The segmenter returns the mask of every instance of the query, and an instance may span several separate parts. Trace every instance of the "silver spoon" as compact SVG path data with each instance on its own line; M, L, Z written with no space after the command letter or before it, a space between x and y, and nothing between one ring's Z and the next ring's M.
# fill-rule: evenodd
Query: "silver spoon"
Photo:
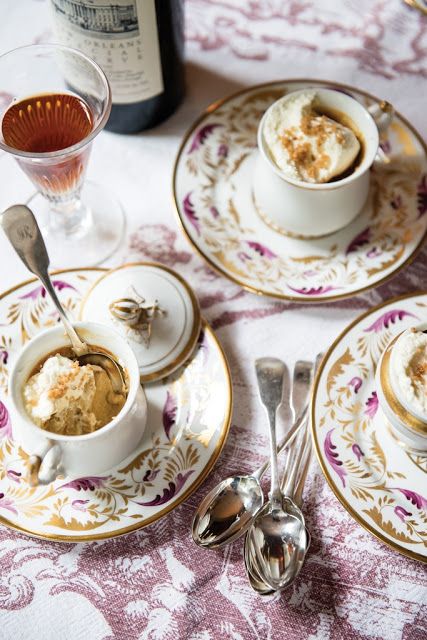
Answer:
M292 461L291 470L285 477L284 492L281 511L276 515L269 510L267 505L261 510L248 533L245 543L246 547L246 556L252 560L248 564L248 569L253 568L256 578L262 577L263 581L274 590L283 589L295 579L302 567L309 542L303 514L291 497L297 471L306 453L307 449L311 445L310 434L306 431L300 444L296 458ZM318 368L323 355L319 354L316 359L314 370Z
M54 303L71 343L72 348L80 364L91 364L100 366L105 370L111 381L113 392L123 394L125 385L122 373L118 365L113 358L104 353L91 351L86 343L81 340L68 318L59 300L48 273L49 259L45 244L36 220L31 210L26 205L14 205L5 210L0 217L0 223L6 235L20 258L27 268L39 278Z
M193 540L200 546L207 548L219 548L232 542L245 533L250 526L264 502L264 496L260 481L270 464L269 458L261 467L250 475L238 475L230 477L222 481L207 494L198 507L193 519L192 530ZM310 388L311 376L306 372L312 370L312 363L300 361L295 364L292 387L292 394L290 414L287 418L293 420L295 413L297 417L293 425L289 430L277 449L278 453L288 446L296 436L307 414L307 399ZM285 404L289 394L285 379L283 396Z
M300 360L295 363L293 374L292 395L292 402L298 414L307 403L308 397L311 387L314 371L314 364L310 361L306 361ZM285 477L287 474L291 456L287 454L285 461L283 476ZM293 452L291 448L289 452Z
M281 361L273 358L264 358L256 361L256 369L261 402L266 410L270 426L271 464L271 488L268 502L257 515L248 534L249 541L253 543L253 550L255 551L259 574L263 576L265 582L276 590L276 580L282 576L287 552L286 543L290 536L295 540L301 537L299 529L301 524L298 518L289 518L289 510L284 509L285 503L281 491L278 476L278 470L276 444L276 411L281 402L283 378L285 367ZM286 520L287 526L287 536L284 540L276 535L278 530L282 531L282 525ZM304 544L306 539L304 528Z
M269 595L275 592L269 585L265 583L262 575L258 572L258 568L253 555L253 547L250 543L249 538L249 534L246 535L244 547L244 555L245 567L249 581L253 589L261 595ZM300 508L302 503L302 496L307 475L310 464L311 453L312 449L311 444L311 440L307 440L302 463L300 469L298 469L299 475L295 487L291 487L289 490L295 504ZM306 555L311 543L311 535L306 527L307 543L305 553ZM295 579L299 573L299 569L298 572L289 576L286 586L289 586ZM287 484L287 476L285 474L282 484L282 492ZM295 458L293 468L297 468Z
M253 564L257 567L258 574L263 577L264 582L276 591L285 587L290 574L296 565L301 565L304 560L308 542L304 519L300 511L293 501L289 496L284 496L279 505L274 501L266 504L261 510L248 533L248 544L250 545Z
M280 588L274 588L266 582L263 572L263 566L259 566L256 550L250 529L245 539L244 550L245 566L251 586L260 594L265 595L287 588L297 578L305 560L306 555L311 543L311 536L305 524L304 518L300 508L302 500L302 493L310 462L311 450L311 440L306 440L303 448L299 448L300 454L296 460L292 468L297 470L299 466L303 469L297 484L297 488L294 493L294 485L290 486L287 482L285 484L286 476L281 490L284 490L284 485L288 484L289 490L288 499L292 507L287 511L300 520L305 529L306 540L305 547L301 549L298 547L290 550L288 562L282 576Z

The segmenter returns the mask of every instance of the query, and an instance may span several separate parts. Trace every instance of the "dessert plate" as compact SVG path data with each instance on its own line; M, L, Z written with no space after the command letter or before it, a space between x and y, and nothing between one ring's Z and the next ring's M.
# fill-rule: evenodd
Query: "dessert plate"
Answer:
M367 204L359 216L343 230L327 236L310 240L288 236L268 226L257 207L252 190L252 177L257 150L256 141L258 123L265 110L278 98L289 92L309 86L335 88L348 93L368 106L380 99L348 86L313 80L289 80L251 87L211 105L186 134L175 163L173 186L177 214L185 234L195 248L214 269L251 292L281 299L309 302L329 301L351 296L382 283L411 261L421 246L427 230L427 149L419 135L398 113L381 141L381 146L389 161L377 160L371 174L371 192Z
M423 320L427 312L427 292L392 299L362 315L346 328L327 352L315 381L312 404L312 432L320 465L334 493L353 518L377 537L401 553L427 563L427 456L415 455L399 445L387 427L386 421L379 407L375 385L375 370L383 350L393 337L405 329Z
M64 477L44 486L32 487L28 481L28 456L13 438L13 429L8 410L7 382L10 368L22 345L40 330L57 323L57 317L42 287L34 280L29 280L0 295L0 523L38 537L71 542L104 539L124 534L145 526L159 519L180 504L196 489L212 468L226 440L231 418L232 392L228 367L221 348L209 326L203 323L196 350L190 360L173 374L160 382L144 385L148 406L148 419L143 438L137 450L117 467L97 476L72 478ZM95 268L55 272L53 282L62 302L71 314L77 317L82 297L105 270Z

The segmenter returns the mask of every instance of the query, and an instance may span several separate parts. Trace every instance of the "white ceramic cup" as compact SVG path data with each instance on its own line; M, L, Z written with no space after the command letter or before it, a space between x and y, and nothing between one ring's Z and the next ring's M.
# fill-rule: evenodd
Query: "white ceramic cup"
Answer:
M398 442L411 451L423 455L427 454L427 415L422 414L409 404L407 400L402 394L395 375L393 363L396 356L395 344L403 334L399 334L385 349L377 366L376 373L376 387L379 405L388 422L392 433ZM414 327L419 331L427 331L427 322Z
M329 234L342 228L351 222L363 208L368 196L370 180L369 170L373 163L378 150L379 142L378 128L382 129L389 125L392 115L391 105L383 103L368 110L360 102L346 94L333 89L307 88L286 95L271 105L262 118L258 130L258 147L259 151L255 166L253 185L255 204L260 215L266 223L281 232L304 237L317 237ZM289 177L277 166L270 154L264 139L264 126L269 113L279 102L284 104L298 94L309 90L315 91L317 100L326 110L337 111L347 115L363 138L364 154L361 162L350 176L328 183L312 183L296 180ZM378 119L378 127L374 118Z
M38 427L30 418L25 409L23 399L23 388L35 366L50 353L70 344L62 325L42 332L35 337L22 349L11 372L9 384L9 391L12 403L11 410L14 437L31 457L30 462L31 467L30 478L33 484L50 482L60 473L70 476L95 475L114 467L134 451L143 434L147 417L147 405L144 392L140 384L139 369L135 355L124 339L113 329L105 325L89 322L75 322L74 325L80 337L89 344L105 348L115 356L128 375L128 395L125 403L118 415L108 424L93 433L76 436L70 436L52 433Z

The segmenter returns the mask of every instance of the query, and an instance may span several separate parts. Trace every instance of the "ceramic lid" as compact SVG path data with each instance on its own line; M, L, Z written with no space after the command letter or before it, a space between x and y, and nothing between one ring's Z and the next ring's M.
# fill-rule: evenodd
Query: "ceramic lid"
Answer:
M196 344L200 332L201 318L197 299L191 288L181 276L171 269L156 263L142 262L127 264L107 272L97 280L83 300L80 314L81 319L109 324L125 336L136 355L140 369L142 383L157 380L170 374L188 358Z

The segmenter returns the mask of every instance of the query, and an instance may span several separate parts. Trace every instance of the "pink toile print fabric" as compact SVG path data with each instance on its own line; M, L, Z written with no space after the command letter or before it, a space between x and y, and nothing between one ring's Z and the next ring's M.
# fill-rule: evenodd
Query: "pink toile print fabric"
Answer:
M197 492L168 516L140 532L115 540L72 545L37 540L0 526L0 640L116 639L121 640L421 640L427 637L427 576L424 566L389 549L352 520L330 490L315 462L305 492L305 512L313 543L298 582L282 594L263 599L251 590L244 573L241 541L222 551L206 552L193 545L189 525L196 506L213 484L235 471L250 471L269 451L263 413L257 401L252 360L267 353L280 356L292 366L297 358L315 358L359 312L392 296L427 287L427 253L425 249L410 266L385 285L346 301L310 306L258 298L211 271L181 235L170 198L173 163L182 136L200 112L212 102L248 85L289 77L329 79L352 84L390 101L426 137L425 96L427 73L427 18L400 0L260 0L186 0L188 95L180 110L160 128L133 137L102 133L94 146L88 176L113 188L121 199L129 219L126 246L107 266L131 260L158 260L178 270L191 284L199 297L202 313L217 333L227 355L232 372L235 404L229 439L213 471ZM0 5L0 53L24 43L51 41L48 3L41 0L4 0ZM0 154L0 209L29 195L32 188L11 158ZM1 236L1 291L28 277Z

